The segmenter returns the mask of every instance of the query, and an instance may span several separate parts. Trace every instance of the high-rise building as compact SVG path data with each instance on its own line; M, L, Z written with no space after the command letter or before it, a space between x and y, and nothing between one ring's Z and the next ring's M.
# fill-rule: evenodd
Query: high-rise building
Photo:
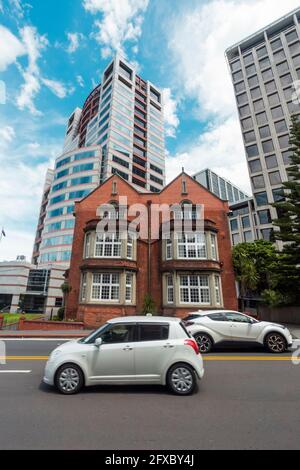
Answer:
M217 174L209 169L205 169L193 175L193 178L212 193L221 199L228 202L230 211L227 213L229 223L231 238L231 242L233 246L245 242L252 242L258 239L258 223L253 198L233 184L233 183Z
M41 263L60 263L68 265L71 254L74 224L73 210L75 201L82 199L112 174L117 174L143 191L159 192L165 184L165 162L163 100L161 91L154 85L138 76L134 67L117 55L104 71L101 82L90 94L86 100L82 109L76 108L68 120L64 144L63 153L56 160L52 184L43 199L43 224L39 223L34 251L33 261Z
M259 230L259 238L270 240L272 236L272 221L278 217L277 210L270 205L284 198L282 182L287 181L287 168L290 163L289 127L292 114L300 114L300 106L295 96L295 82L300 79L300 7L289 14L228 49L226 54L232 77L245 148L248 165L254 197L255 208L257 213Z
M225 178L221 177L210 169L205 169L192 176L196 180L214 194L223 200L228 201L229 204L238 202L249 198L249 195L248 195L232 183Z

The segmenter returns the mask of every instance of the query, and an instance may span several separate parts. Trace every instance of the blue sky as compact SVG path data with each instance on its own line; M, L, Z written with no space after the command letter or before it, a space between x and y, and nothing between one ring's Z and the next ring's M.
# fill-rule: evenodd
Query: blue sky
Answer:
M17 254L24 254L30 258L45 172L61 151L66 120L76 106L81 106L94 85L99 82L101 72L117 49L139 67L139 73L164 90L166 113L167 178L172 179L183 167L192 174L209 166L247 191L251 191L231 82L224 56L226 48L298 6L296 0L277 2L270 0L28 0L0 0L0 80L6 84L6 102L0 105L0 226L4 226L7 236L0 244L0 259L15 259Z

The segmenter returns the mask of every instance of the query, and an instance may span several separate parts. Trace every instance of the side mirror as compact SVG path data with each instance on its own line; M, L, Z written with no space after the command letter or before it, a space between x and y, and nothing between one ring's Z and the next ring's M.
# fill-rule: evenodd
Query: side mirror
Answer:
M97 338L95 342L95 346L98 348L100 348L101 344L103 343L102 338Z

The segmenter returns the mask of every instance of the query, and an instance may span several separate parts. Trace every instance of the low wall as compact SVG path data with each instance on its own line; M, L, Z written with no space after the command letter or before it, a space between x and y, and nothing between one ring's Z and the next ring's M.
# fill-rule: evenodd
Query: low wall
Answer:
M261 320L266 321L270 321L280 323L286 323L298 325L300 324L300 307L289 307L275 308L271 308L264 306L258 306L258 315Z
M65 330L83 330L85 325L81 322L61 322L38 320L27 320L21 317L19 323L19 331L28 330L38 330L55 331L60 330L58 331Z

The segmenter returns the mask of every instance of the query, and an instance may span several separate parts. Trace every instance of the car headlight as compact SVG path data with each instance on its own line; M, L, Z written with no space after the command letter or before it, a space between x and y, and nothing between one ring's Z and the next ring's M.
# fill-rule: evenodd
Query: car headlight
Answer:
M51 354L49 358L49 361L51 361L55 359L56 357L62 353L62 351L58 349L57 349L55 350L54 350Z

